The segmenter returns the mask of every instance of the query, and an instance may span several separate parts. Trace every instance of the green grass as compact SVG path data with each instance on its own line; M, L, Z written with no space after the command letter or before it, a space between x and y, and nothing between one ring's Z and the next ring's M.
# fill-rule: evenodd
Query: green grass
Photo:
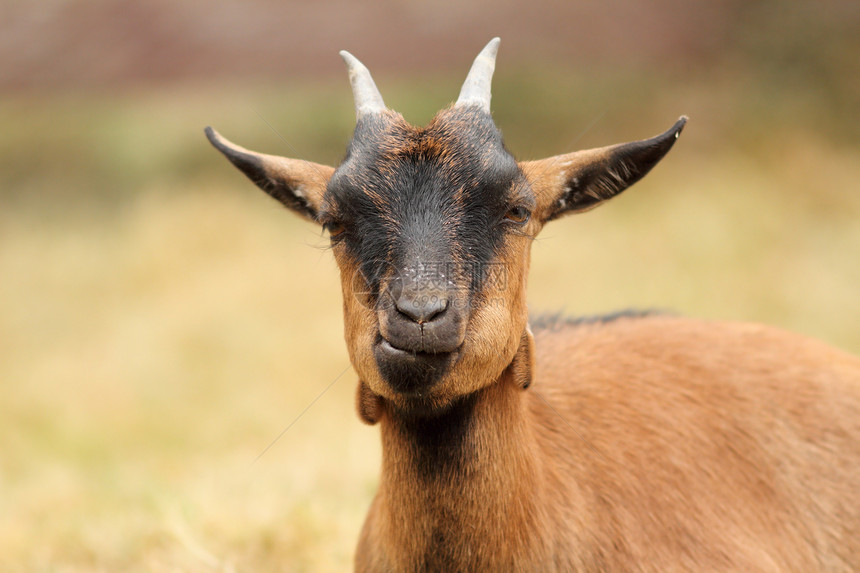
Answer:
M298 87L186 88L141 93L9 98L0 109L3 207L0 217L0 565L3 571L335 571L348 570L358 531L375 487L379 462L378 431L361 425L353 411L354 378L341 337L341 303L336 269L320 231L285 212L231 169L204 140L201 127L210 124L246 147L334 163L341 156L352 122L348 88L342 81ZM664 308L705 318L763 321L818 337L860 354L860 201L857 150L825 132L808 131L809 122L755 118L756 105L736 104L740 89L679 83L676 90L611 77L596 87L570 79L550 90L526 92L515 79L502 77L493 103L512 150L527 158L567 150L594 117L604 117L578 141L582 147L644 137L665 129L682 112L693 118L676 148L655 172L620 198L594 212L552 223L533 247L530 308L592 314L631 306ZM419 87L393 82L389 102L415 121L424 121L456 91L455 83L442 78ZM640 83L636 105L625 95ZM261 116L281 133L289 146L270 130ZM334 381L330 389L301 416L302 412Z

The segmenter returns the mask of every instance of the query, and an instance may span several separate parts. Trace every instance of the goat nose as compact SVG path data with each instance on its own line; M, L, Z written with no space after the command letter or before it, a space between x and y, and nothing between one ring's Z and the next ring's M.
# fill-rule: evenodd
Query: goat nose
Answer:
M405 292L396 300L395 305L398 311L415 322L422 324L429 322L443 313L448 308L448 300L444 293L440 292L428 292L420 289L414 292Z

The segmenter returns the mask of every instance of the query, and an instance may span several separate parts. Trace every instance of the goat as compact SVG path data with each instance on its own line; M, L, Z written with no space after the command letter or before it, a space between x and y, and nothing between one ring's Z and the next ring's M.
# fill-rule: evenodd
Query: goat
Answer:
M251 152L205 128L210 142L267 194L328 231L342 281L346 344L358 377L357 410L363 422L380 425L383 457L380 484L361 533L355 558L356 571L860 571L860 360L811 339L759 325L718 323L644 313L629 313L589 320L554 318L529 322L525 297L531 242L548 221L596 207L638 181L668 153L687 122L683 116L666 132L650 139L518 163L507 150L490 114L490 87L499 41L497 37L477 56L455 104L439 112L425 128L414 127L387 108L367 68L345 51L358 120L344 160L337 168Z

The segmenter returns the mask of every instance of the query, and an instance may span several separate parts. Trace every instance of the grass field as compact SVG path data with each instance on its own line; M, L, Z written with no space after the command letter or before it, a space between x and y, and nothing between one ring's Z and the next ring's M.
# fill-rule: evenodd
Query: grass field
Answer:
M357 534L375 487L379 462L378 431L361 425L353 411L354 376L343 345L337 272L320 231L285 212L231 169L203 139L202 127L210 123L236 142L265 151L335 163L349 135L352 113L345 82L296 87L266 86L251 90L192 88L137 93L9 98L0 109L3 190L0 233L0 571L347 571ZM860 165L857 148L839 132L816 130L803 101L768 106L766 91L726 90L716 84L678 85L674 91L607 78L590 92L572 80L541 96L516 87L524 80L502 76L495 96L496 116L514 152L525 158L649 136L666 129L681 112L691 114L689 127L663 165L625 195L595 212L554 222L534 245L529 304L535 310L595 313L630 307L660 308L711 319L762 321L814 336L860 354ZM404 82L387 89L390 104L420 123L456 92L456 81L441 80L410 88ZM623 96L636 87L636 105ZM266 124L281 132L289 147Z

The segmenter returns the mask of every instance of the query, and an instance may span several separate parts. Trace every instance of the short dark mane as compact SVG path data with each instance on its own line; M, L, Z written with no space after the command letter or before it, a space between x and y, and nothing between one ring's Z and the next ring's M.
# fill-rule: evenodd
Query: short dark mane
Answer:
M539 314L530 317L529 323L532 330L550 330L555 331L567 328L589 325L596 325L610 323L620 319L639 319L657 316L664 316L674 314L668 311L653 309L626 309L606 314L577 316L567 316L560 312Z

